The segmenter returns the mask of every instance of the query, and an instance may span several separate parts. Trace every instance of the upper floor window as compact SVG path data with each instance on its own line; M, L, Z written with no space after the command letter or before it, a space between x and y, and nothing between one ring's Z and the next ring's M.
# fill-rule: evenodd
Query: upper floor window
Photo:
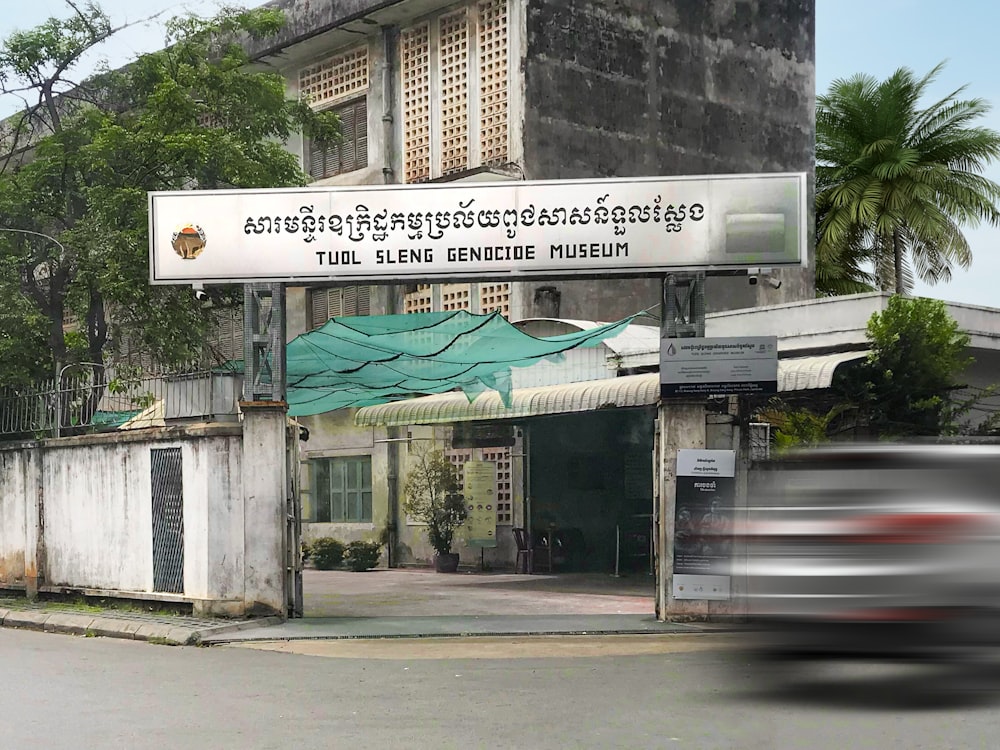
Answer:
M309 142L307 170L314 181L363 168L368 165L367 150L367 101L363 98L349 104L334 109L340 119L342 140L336 144L321 145Z
M417 182L481 166L503 164L509 160L508 96L509 52L507 29L507 0L480 0L456 11L449 12L403 30L400 37L403 123L403 166L405 182ZM431 101L431 91L436 93L436 101Z
M370 286L353 286L321 287L312 288L307 291L308 303L308 330L316 329L324 324L330 319L336 317L366 315L370 315Z
M321 179L367 167L367 93L370 84L368 46L363 45L300 70L299 79L299 94L315 109L333 109L340 118L342 142L323 146L311 142L306 145L304 166L313 179Z

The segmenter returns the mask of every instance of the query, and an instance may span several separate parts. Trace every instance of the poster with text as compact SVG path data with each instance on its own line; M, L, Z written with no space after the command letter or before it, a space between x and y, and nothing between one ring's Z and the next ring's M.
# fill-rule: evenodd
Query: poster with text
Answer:
M731 564L735 493L735 452L723 450L685 450L678 450L673 567L673 597L679 599L728 599L730 591L729 569Z

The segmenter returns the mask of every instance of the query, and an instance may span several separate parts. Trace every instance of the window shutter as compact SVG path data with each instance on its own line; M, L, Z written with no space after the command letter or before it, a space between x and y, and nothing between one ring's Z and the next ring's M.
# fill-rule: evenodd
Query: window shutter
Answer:
M367 144L367 105L366 100L362 99L354 106L355 114L355 130L356 134L354 155L355 163L354 169L360 169L368 166Z
M311 316L310 323L310 328L313 329L317 328L324 324L329 318L328 289L314 289L310 291L310 312Z
M357 289L357 315L365 316L370 315L370 302L371 286L359 286Z
M355 105L351 105L338 111L340 117L342 141L339 146L339 152L337 160L331 164L331 175L356 170L354 155L355 151L355 143L357 136Z
M333 110L340 117L341 129L341 142L321 148L314 143L310 143L308 168L310 176L314 179L321 179L367 167L367 104L364 98L353 103Z
M327 319L342 316L346 314L342 303L341 292L341 288L330 288L325 290L328 296L328 315Z
M340 290L342 293L342 315L349 316L353 316L357 315L357 308L358 296L357 294L358 286L348 286Z

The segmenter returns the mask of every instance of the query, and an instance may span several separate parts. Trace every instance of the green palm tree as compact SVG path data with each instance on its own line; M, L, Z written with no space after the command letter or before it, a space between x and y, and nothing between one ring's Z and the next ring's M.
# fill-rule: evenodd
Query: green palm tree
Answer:
M911 288L914 275L929 283L949 280L953 266L968 268L973 256L961 228L977 225L984 220L995 226L1000 220L1000 185L982 175L983 168L1000 154L1000 132L971 124L991 110L983 99L958 99L965 86L922 109L919 103L942 68L941 63L920 79L908 68L900 68L883 82L863 73L833 82L827 95L817 96L816 195L817 245L817 289L820 294L844 294L876 288L903 294Z

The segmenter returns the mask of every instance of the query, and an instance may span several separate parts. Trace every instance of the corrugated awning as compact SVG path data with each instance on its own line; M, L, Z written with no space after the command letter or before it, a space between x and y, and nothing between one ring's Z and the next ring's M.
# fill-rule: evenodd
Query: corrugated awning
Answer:
M484 392L471 403L463 393L455 392L411 399L361 408L354 417L357 426L398 426L440 424L471 421L487 421L654 405L658 402L660 390L659 372L606 379L512 390L511 408L504 408L497 391ZM866 357L868 352L858 351L778 360L778 390L784 392L821 389L830 387L837 365Z

